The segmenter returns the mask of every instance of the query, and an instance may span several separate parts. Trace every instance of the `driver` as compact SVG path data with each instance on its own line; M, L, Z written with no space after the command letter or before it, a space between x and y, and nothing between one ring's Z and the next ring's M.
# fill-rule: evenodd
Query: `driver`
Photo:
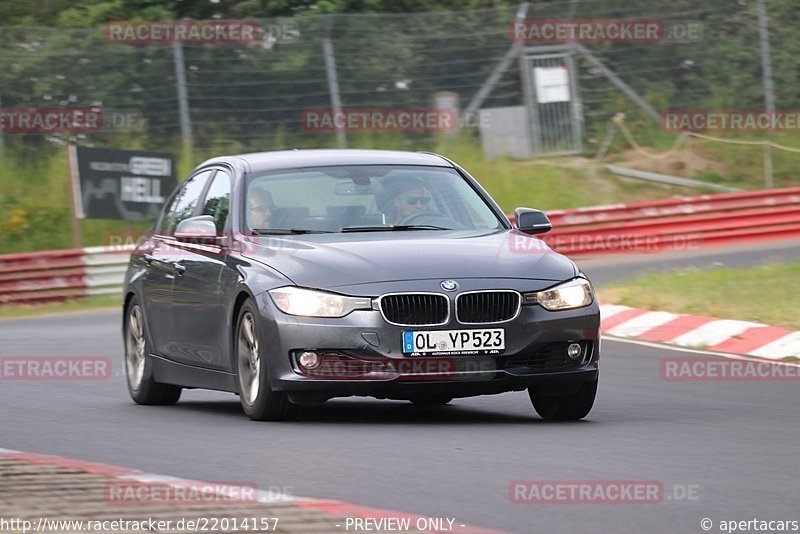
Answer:
M383 191L376 197L377 206L384 214L386 223L393 226L402 224L413 215L421 212L428 211L431 201L431 197L422 181L416 178L408 177L399 177L385 183Z

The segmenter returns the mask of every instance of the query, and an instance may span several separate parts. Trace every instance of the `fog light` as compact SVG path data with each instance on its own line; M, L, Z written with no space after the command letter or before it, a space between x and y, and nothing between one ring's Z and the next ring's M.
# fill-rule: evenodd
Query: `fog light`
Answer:
M303 368L308 369L313 369L317 367L320 363L320 358L316 353L312 352L302 352L298 358L298 362Z
M576 343L570 343L567 348L567 354L570 359L576 360L581 357L582 353L582 348L580 344Z

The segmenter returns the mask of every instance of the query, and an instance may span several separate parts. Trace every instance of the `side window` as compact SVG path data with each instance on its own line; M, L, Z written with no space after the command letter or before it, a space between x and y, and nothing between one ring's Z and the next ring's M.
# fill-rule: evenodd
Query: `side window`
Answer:
M200 173L188 179L166 209L164 217L161 223L161 233L171 235L179 223L185 219L191 216L210 177L214 172L214 170L208 170Z
M219 170L215 176L206 196L201 214L214 216L217 232L221 233L225 225L228 216L229 210L231 191L231 179L229 173Z

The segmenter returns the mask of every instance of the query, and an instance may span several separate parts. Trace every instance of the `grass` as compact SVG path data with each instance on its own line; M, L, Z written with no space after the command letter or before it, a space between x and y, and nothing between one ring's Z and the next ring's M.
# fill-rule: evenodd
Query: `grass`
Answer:
M681 162L688 156L699 156L704 160L715 162L717 171L701 171L695 170L691 178L696 180L748 190L765 188L765 158L768 153L771 158L773 177L773 186L776 188L797 186L800 173L800 132L794 131L727 131L699 132L707 135L734 143L693 137L689 140L689 149L684 145L665 161ZM670 149L678 138L676 132L667 132L651 121L644 120L628 124L635 140L649 152L663 153ZM618 135L612 144L609 153L608 161L612 162L619 157L621 152L631 147L622 135ZM762 145L744 145L735 143L740 141L757 142L767 141L792 149L788 150L773 148L766 152ZM685 176L680 172L676 172L680 176Z
M689 195L709 192L667 186L617 177L595 168L587 158L540 158L530 161L514 161L509 159L487 160L477 139L467 135L456 139L440 138L432 142L430 137L411 138L400 134L362 134L347 137L351 147L411 150L433 150L458 162L481 182L507 213L520 206L554 209L658 199L678 195ZM11 144L0 162L0 253L23 252L73 247L68 169L66 151L46 146L34 150ZM693 179L748 189L764 188L764 149L760 146L746 146L693 139L690 150L705 160L717 163L712 170L695 170ZM195 165L208 158L219 154L274 149L291 145L278 138L267 140L257 147L244 146L221 138L198 148L191 157L177 150L179 176L185 176ZM140 233L149 228L151 221L132 223L109 220L84 220L80 223L84 246L105 245L111 235L127 232ZM665 132L648 119L634 117L628 122L635 138L652 151L664 151L677 139L673 132ZM797 186L800 173L800 154L773 149L772 154L775 187ZM800 132L780 132L769 134L758 132L710 132L715 135L742 140L769 140L787 146L800 148ZM622 136L617 136L607 161L614 161L628 145ZM306 138L300 147L329 146L332 138ZM134 139L121 144L126 148L134 148L142 144ZM673 157L679 163L684 154L679 150Z
M0 319L28 317L58 313L77 312L112 308L117 310L121 310L121 295L103 295L101 296L92 296L80 299L72 299L62 302L56 302L47 304L31 305L9 306L0 306Z
M576 161L553 158L523 162L506 159L487 161L477 141L470 138L440 143L432 148L428 142L409 145L397 136L375 136L353 139L353 146L364 148L382 148L411 150L432 149L458 162L479 180L506 212L512 213L514 208L522 206L544 209L553 209L661 198L677 194L692 194L688 189L676 189L654 184L627 181L594 171L584 162L580 165L570 164ZM75 247L72 231L68 168L65 150L60 150L36 157L9 154L0 163L0 254ZM151 221L131 223L114 220L86 220L80 222L84 246L109 244L111 237L126 233L141 233L149 228ZM179 157L179 176L185 176L194 165L215 154L207 150L196 152L192 162Z
M516 161L508 159L488 160L483 157L481 148L468 143L460 143L453 145L440 147L438 152L455 161L475 177L506 212L511 214L516 207L529 207L547 210L665 198L678 194L692 194L687 188L676 188L639 181L621 179L604 172L598 172L583 159L541 158L530 161Z
M61 151L51 156L38 159L17 160L11 157L4 158L0 164L0 254L7 253L71 248L75 246L72 230L72 214L70 202L70 184L66 153ZM84 246L108 244L113 237L128 233L140 233L148 229L152 222L128 223L116 220L94 220L84 219L80 223Z
M800 316L797 297L800 293L800 262L784 264L765 264L757 267L744 269L727 268L697 269L684 269L662 274L649 274L636 277L623 282L598 289L600 300L605 303L623 305L654 310L693 314L765 323L769 325L800 329Z

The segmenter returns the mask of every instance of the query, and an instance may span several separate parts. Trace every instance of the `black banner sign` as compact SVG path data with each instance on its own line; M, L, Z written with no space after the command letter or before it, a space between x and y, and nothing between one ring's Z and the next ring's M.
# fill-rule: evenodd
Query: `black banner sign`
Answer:
M128 221L155 220L168 196L177 184L175 154L168 153L80 147L70 147L70 156L77 214L78 218L103 219L120 219Z

